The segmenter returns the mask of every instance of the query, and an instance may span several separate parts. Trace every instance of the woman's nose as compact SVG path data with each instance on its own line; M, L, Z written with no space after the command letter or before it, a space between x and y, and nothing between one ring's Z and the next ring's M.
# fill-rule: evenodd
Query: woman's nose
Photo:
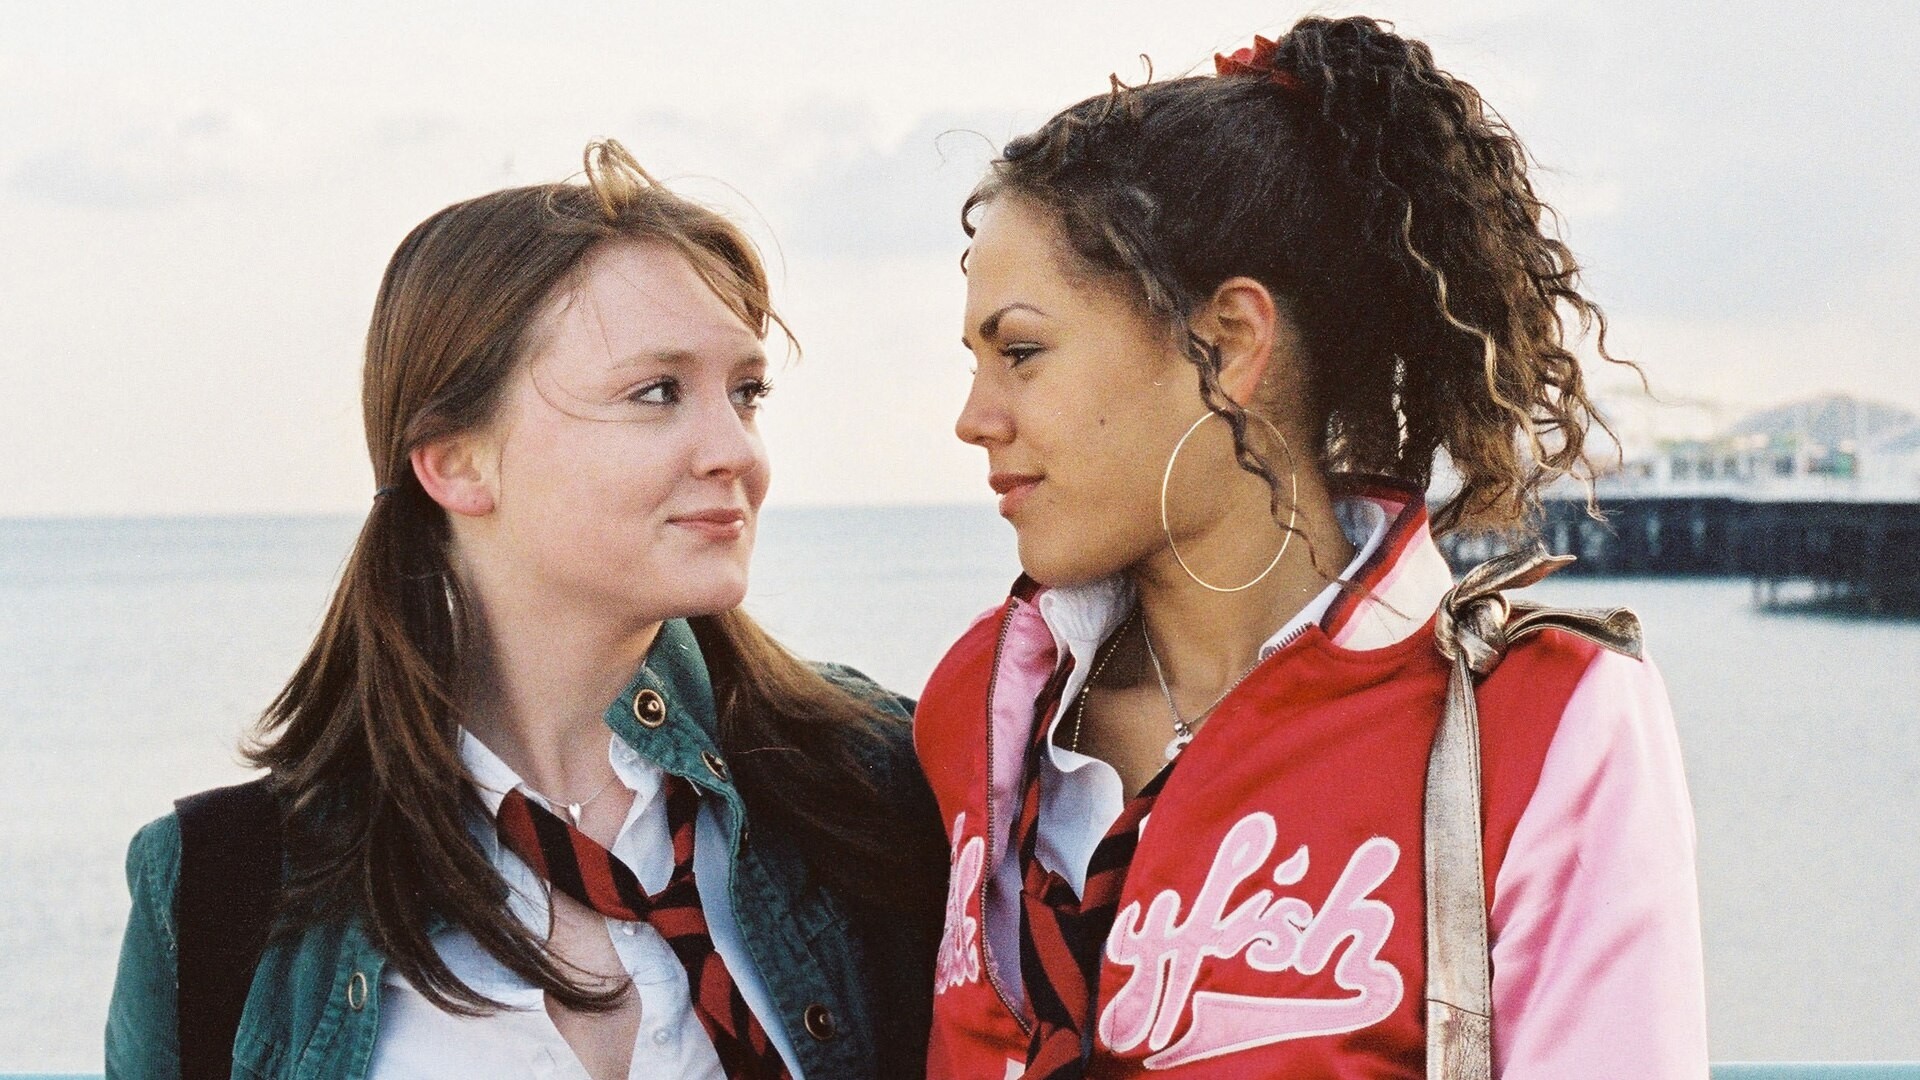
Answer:
M1001 397L983 376L976 371L966 400L955 424L955 433L960 440L971 445L983 447L1009 442L1013 433L1011 418Z
M699 476L734 476L746 474L764 463L763 444L751 425L750 414L743 416L730 400L724 400L720 406L705 409L701 418L699 439L694 459L694 470Z

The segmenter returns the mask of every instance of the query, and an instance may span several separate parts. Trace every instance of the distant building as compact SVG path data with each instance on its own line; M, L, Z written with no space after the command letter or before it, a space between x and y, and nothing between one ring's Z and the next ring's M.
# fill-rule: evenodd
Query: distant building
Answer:
M1694 437L1630 440L1622 430L1623 462L1603 472L1598 488L1602 496L1682 497L1722 495L1746 499L1828 499L1844 501L1906 501L1920 498L1920 417L1897 407L1841 395L1828 395L1794 402L1747 416L1715 433Z

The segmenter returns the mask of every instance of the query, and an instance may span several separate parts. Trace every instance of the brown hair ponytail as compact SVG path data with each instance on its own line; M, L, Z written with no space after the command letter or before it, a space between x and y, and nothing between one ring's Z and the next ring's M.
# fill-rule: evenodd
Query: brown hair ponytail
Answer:
M458 1012L484 1011L495 1005L458 980L439 958L427 931L437 917L464 929L509 969L574 1009L606 1007L620 995L586 990L505 907L506 885L468 834L466 812L479 807L457 750L458 719L451 689L466 604L449 564L446 514L418 486L408 460L415 447L487 421L544 308L590 251L603 243L645 241L675 246L747 325L763 335L775 324L764 269L750 242L731 222L655 183L616 142L588 147L586 183L512 188L448 207L413 229L394 254L381 283L367 339L362 403L368 447L379 489L313 646L259 723L247 758L272 771L281 796L293 873L283 902L283 928L357 917L391 964L439 1007ZM722 741L754 820L790 836L825 883L853 901L923 913L939 905L946 851L935 820L885 805L871 763L884 757L885 726L905 723L828 682L737 612L694 621L714 677ZM741 750L786 747L798 753L760 756Z
M1245 421L1214 380L1218 359L1188 331L1185 319L1226 279L1243 274L1266 284L1298 326L1307 355L1315 449L1324 470L1386 474L1424 488L1443 450L1461 485L1435 516L1435 527L1509 528L1524 521L1544 486L1560 475L1591 476L1584 439L1597 417L1561 317L1571 313L1583 331L1597 325L1599 353L1605 357L1605 315L1578 289L1578 266L1567 246L1542 228L1548 209L1532 190L1523 146L1469 85L1438 69L1426 45L1400 37L1372 19L1309 17L1258 56L1222 64L1229 73L1124 87L1073 106L1007 148L962 212L1004 194L1029 199L1057 215L1074 266L1129 290L1184 341L1210 405L1230 419L1249 470L1272 477L1241 437Z

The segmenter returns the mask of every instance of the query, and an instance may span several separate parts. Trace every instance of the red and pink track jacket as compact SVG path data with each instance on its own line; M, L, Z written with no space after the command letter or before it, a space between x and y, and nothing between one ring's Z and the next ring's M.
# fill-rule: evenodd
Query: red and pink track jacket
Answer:
M1373 483L1354 491L1389 511L1389 533L1357 576L1367 594L1342 596L1322 619L1265 661L1224 700L1187 751L1146 822L1103 956L1091 1077L1421 1077L1424 1068L1422 786L1449 672L1434 646L1431 617L1451 579L1414 493ZM1552 630L1518 643L1479 688L1497 1075L1508 1080L1705 1077L1705 1015L1691 810L1665 690L1654 668ZM1004 887L1023 768L1038 692L1061 660L1031 585L976 622L936 668L919 703L916 742L952 840L952 879L938 969L928 1076L937 1080L1000 1080L1021 1075L1028 1039L1019 958L988 946L1012 936L985 923L987 889Z

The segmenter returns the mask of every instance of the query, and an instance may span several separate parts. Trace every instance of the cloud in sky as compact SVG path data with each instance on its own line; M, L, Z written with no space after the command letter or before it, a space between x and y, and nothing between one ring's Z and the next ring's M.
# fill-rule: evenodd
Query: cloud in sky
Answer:
M1917 223L1911 194L1920 188L1920 155L1914 152L1915 115L1920 115L1920 83L1896 76L1920 30L1920 7L1903 4L1862 5L1843 16L1809 17L1804 4L1744 4L1734 13L1682 5L1632 5L1594 29L1576 76L1556 85L1555 104L1572 123L1589 127L1622 194L1617 210L1582 229L1609 290L1626 303L1657 314L1705 317L1766 313L1788 306L1845 305L1893 262L1911 265Z
M928 117L890 143L864 141L847 152L831 156L784 188L778 198L783 218L791 223L787 241L819 252L858 257L895 256L955 256L965 245L957 214L962 203L1004 141L1012 119L1005 116L968 116L955 113Z
M81 133L38 149L5 174L4 189L25 199L114 210L154 209L192 199L217 198L244 185L250 135L232 112L205 107L161 123L137 123L110 133Z
M780 418L781 496L798 501L941 499L978 495L973 459L953 442L960 202L995 146L1151 57L1163 75L1199 65L1258 31L1283 31L1291 13L1254 0L1224 0L1176 21L1150 0L1052 7L991 0L965 8L875 4L608 6L557 9L534 21L495 0L448 11L412 2L302 8L291 25L239 3L188 0L161 8L43 5L15 17L0 50L0 460L0 513L352 508L368 482L357 433L357 351L380 266L407 228L444 204L500 186L574 174L585 138L614 134L675 186L726 207L766 241L809 350L770 409L831 418L821 426ZM1364 9L1391 17L1499 105L1542 161L1541 188L1561 207L1624 353L1645 361L1662 391L1767 402L1795 393L1840 388L1920 405L1920 373L1904 314L1920 305L1920 162L1911 138L1920 95L1902 51L1920 37L1920 7L1883 1L1814 17L1787 0L1708 8L1642 0L1565 4L1478 0L1441 5L1387 0ZM880 476L850 470L836 433L859 428L862 456L945 463Z

